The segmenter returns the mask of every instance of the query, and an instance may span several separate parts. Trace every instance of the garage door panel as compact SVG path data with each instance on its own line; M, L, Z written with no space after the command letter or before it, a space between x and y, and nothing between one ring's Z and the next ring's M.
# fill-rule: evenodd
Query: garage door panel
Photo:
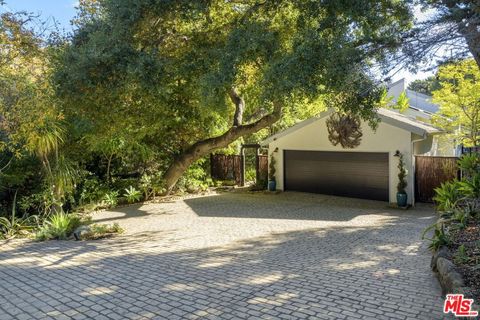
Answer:
M322 184L333 185L340 185L344 187L346 186L369 187L382 186L385 180L382 176L373 177L369 177L369 180L363 178L365 177L361 175L357 175L351 176L343 175L340 182L338 175L328 174L330 175L323 175L321 179ZM300 176L296 178L289 178L288 183L289 186L295 184L301 185L302 183L306 184L309 183L314 185L319 183L318 179L305 179L304 176Z
M316 151L298 151L284 150L285 182L285 190L292 190L344 196L355 197L388 201L388 153L382 153L332 152Z
M364 177L365 175L364 171L366 166L368 166L368 173L370 177L374 176L383 177L389 173L384 170L383 166L371 165L367 163L363 165L360 165L356 163L345 163L340 166L344 166L339 169L339 164L332 165L324 163L322 163L320 167L319 164L315 162L307 162L303 163L299 161L297 161L290 164L291 167L297 166L296 172L305 174L318 175L316 174L328 175L330 174L336 176L339 174L340 169L342 174L346 176L350 175L355 176L360 176Z

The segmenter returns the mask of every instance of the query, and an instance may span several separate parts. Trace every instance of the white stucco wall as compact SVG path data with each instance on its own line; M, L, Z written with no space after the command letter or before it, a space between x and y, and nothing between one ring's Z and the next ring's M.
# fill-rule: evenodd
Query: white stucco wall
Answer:
M412 136L410 132L384 123L380 123L375 133L366 123L362 123L363 136L361 145L354 149L344 149L340 146L333 146L328 139L328 131L325 123L326 117L307 125L289 134L278 138L269 144L269 154L273 154L277 162L276 167L277 189L283 190L284 186L283 167L283 150L304 150L327 151L360 152L382 152L389 153L389 184L390 202L396 202L396 186L398 182L398 158L393 156L397 150L403 153L408 173L407 183L408 182L407 190L409 202L413 200L413 191L414 171L412 165L412 155L411 146ZM278 152L272 152L277 148Z

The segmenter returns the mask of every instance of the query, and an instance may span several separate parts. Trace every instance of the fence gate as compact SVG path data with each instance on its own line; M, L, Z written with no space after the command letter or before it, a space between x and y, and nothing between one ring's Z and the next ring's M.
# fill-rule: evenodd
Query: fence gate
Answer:
M415 157L415 197L418 202L433 202L432 198L433 198L435 194L434 189L440 186L444 182L457 178L459 174L457 163L458 157L416 156Z
M231 155L211 154L210 162L211 168L211 175L213 179L218 180L234 180L236 184L241 184L242 176L242 156L238 155Z
M231 155L211 154L210 158L211 174L212 179L217 180L234 180L237 185L244 185L244 160L242 155ZM266 182L268 178L268 156L264 155L256 155L256 178L257 182Z

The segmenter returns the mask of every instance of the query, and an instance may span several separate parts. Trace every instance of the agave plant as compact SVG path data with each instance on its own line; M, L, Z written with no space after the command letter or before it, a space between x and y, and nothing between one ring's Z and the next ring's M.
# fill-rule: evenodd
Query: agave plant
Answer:
M29 235L35 229L36 225L35 220L36 216L31 216L26 219L20 218L16 218L13 214L10 219L4 217L0 217L0 234L5 238L9 239L17 237L25 237Z
M62 212L58 212L53 214L46 220L45 220L43 225L35 237L39 240L46 240L55 239L59 240L66 239L71 235L76 228L82 224L82 222L79 216L73 214L69 214Z
M4 217L0 217L0 236L9 239L14 238L19 236L22 237L28 236L35 228L38 224L38 216L31 216L27 218L20 218L16 217L16 199L17 193L15 193L12 208L11 214L10 218Z
M142 195L142 193L138 190L133 187L134 186L129 186L131 187L125 189L126 194L125 192L124 196L126 199L128 203L132 203L137 202L141 199Z
M115 207L118 203L118 198L119 194L118 191L113 191L106 193L103 199L104 204L109 207Z

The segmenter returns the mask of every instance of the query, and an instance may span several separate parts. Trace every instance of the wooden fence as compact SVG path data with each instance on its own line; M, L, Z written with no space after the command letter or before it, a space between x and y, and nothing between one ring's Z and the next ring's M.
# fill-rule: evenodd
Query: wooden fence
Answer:
M217 180L233 180L237 185L241 185L244 183L243 179L245 170L242 157L241 155L230 155L212 154L210 158L211 174L212 179ZM256 166L256 178L257 182L262 182L266 184L268 177L268 156L264 155L257 155L255 164Z
M241 184L242 176L242 157L239 155L230 155L212 154L210 159L211 171L211 175L212 179L217 180L234 180L236 184Z
M444 182L457 178L459 176L459 172L457 164L458 157L445 157L423 156L415 156L415 197L418 202L433 202L432 198L434 197L435 193L434 189L440 186Z
M257 170L256 177L257 183L260 182L266 183L268 180L268 156L266 155L258 155L257 158Z

